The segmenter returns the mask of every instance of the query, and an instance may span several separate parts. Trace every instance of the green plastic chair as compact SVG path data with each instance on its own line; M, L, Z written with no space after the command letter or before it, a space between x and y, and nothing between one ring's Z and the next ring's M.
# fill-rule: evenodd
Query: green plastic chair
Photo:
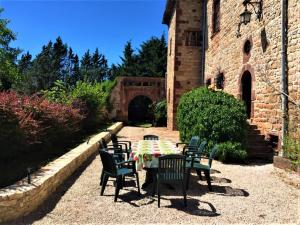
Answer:
M143 140L159 140L159 137L155 135L144 135L143 138Z
M184 154L186 150L196 150L198 146L200 139L200 137L198 136L192 136L192 138L191 138L189 143L184 142L176 143L176 147L178 147L180 145L185 145L183 149L183 154Z
M140 195L139 179L137 171L134 169L129 169L124 166L129 163L133 163L133 161L125 161L119 162L117 163L113 157L113 155L108 153L107 151L101 150L99 152L103 166L103 175L102 180L101 195L102 197L109 178L110 177L116 178L116 186L114 200L116 203L119 194L119 190L123 187L123 183L125 179L126 176L130 176L135 175L136 177L138 192ZM131 167L134 168L136 167Z
M186 195L186 160L185 156L181 155L171 154L173 155L167 155L159 157L159 161L158 170L154 180L152 197L153 195L154 197L156 188L157 188L158 202L158 207L160 207L161 185L161 183L180 183L182 186L182 190L184 198L184 206L188 205L187 204Z
M116 134L111 134L111 140L113 144L113 146L122 146L122 147L126 153L127 157L127 159L128 161L130 157L130 153L132 149L131 150L131 145L132 145L131 141L123 140L119 140Z
M212 162L216 155L218 151L218 147L216 144L211 151L209 156L208 158L203 156L201 156L200 161L201 161L201 158L205 158L208 159L208 164L206 165L200 163L202 162L198 162L193 160L187 163L188 174L187 177L187 185L189 184L189 180L191 169L195 169L200 177L201 171L203 171L205 175L208 185L209 191L212 191L211 181L210 174L212 163ZM201 177L200 178L201 180ZM188 186L187 187L188 189Z

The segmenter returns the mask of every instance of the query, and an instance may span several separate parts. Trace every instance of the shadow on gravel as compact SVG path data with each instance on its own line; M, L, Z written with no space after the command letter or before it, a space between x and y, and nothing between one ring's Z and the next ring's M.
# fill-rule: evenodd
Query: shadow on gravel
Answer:
M55 192L51 194L47 200L41 205L39 207L37 210L23 217L21 217L16 220L6 224L16 225L27 224L31 224L36 221L44 217L53 210L61 198L74 183L75 183L78 178L82 173L90 164L96 157L97 153L95 153L80 166L72 175L59 186Z
M187 199L187 207L184 207L183 203L183 199L178 199L180 198L176 199L170 199L171 205L164 207L170 208L174 208L176 209L192 215L200 216L215 217L220 215L217 211L215 207L210 202L200 201L196 199L188 198Z

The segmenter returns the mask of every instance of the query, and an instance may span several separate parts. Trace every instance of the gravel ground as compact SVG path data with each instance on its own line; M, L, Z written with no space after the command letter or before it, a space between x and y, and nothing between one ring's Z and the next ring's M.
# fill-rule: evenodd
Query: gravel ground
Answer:
M113 202L114 189L113 182L109 182L105 192L105 196L100 196L99 178L101 169L101 163L98 155L93 158L60 187L58 191L35 212L25 217L13 222L13 224L139 224L156 224L160 223L169 224L227 224L231 223L250 224L268 224L281 223L299 224L299 207L300 203L298 186L293 186L284 181L289 176L286 172L274 170L272 164L228 165L214 161L212 177L213 192L209 192L206 181L200 181L195 173L191 178L188 194L188 206L184 208L180 189L170 190L162 190L161 208L157 208L157 198L150 197L151 189L143 190L141 198L137 194L134 179L129 178L124 189L120 191L120 196L117 203ZM139 140L145 134L155 134L174 141L178 141L178 132L170 132L163 128L142 128L124 127L118 135L133 140ZM140 170L140 184L144 181L145 172Z

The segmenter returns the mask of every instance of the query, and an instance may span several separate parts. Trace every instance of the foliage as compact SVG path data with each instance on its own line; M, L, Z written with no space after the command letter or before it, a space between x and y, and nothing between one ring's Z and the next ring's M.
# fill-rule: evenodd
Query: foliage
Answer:
M232 142L228 141L230 142L225 142L218 145L218 152L217 157L220 161L224 162L228 162L245 163L245 161L247 157L247 151L242 147L241 143L236 142Z
M0 92L0 142L1 146L6 146L0 152L0 158L11 157L17 154L28 146L41 143L44 145L51 146L65 138L69 138L80 130L81 122L85 116L80 113L80 110L70 105L69 106L56 103L52 103L42 98L35 96L31 97L27 96L20 96L13 92Z
M180 132L180 136L183 141L189 141L192 136L198 135L202 138L215 144L229 141L234 142L244 143L247 123L246 122L246 112L244 104L240 101L234 98L232 95L219 91L208 90L207 88L197 88L185 94L181 97L177 111L177 120L178 128Z
M166 100L163 100L155 104L154 107L154 111L155 125L158 126L166 126L167 120L167 104Z
M291 160L294 164L300 164L300 134L299 132L297 133L291 134L286 137L284 141L284 156Z
M19 76L17 68L16 61L17 57L20 52L20 50L16 48L10 47L10 42L16 40L16 35L7 27L10 21L6 19L1 18L1 13L3 12L3 8L0 8L0 90L6 90L10 89L13 83L18 83L19 81Z
M162 35L160 39L156 37L153 37L147 41L143 43L142 43L138 56L138 76L164 77L166 72L167 64L167 46L164 35Z
M147 41L142 43L139 49L137 54L135 54L130 41L126 43L125 47L124 47L121 65L112 65L110 72L110 77L123 76L135 76L158 77L164 77L166 72L167 62L167 46L166 41L164 35L160 36L162 38L152 37Z
M106 109L110 110L109 99L110 93L116 82L114 81L107 81L100 83L89 83L78 81L73 89L68 89L65 83L61 81L56 81L55 86L48 90L44 91L44 96L52 102L61 103L69 105L73 103L81 105L83 113L85 113L87 117L84 122L85 126L84 127L88 129L92 129L98 125L102 119L106 116L104 112Z

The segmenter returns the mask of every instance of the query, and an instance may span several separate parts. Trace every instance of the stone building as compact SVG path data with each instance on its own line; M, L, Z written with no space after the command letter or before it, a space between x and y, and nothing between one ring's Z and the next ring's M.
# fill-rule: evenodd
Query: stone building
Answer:
M176 130L176 109L180 96L185 92L195 87L213 84L236 97L245 101L250 124L257 128L264 137L276 141L281 140L283 127L289 126L290 131L300 129L300 0L258 0L254 1L218 0L168 0L164 14L163 23L169 26L169 35L168 39L169 49L167 75L168 123L168 128ZM240 16L243 12L252 13L250 22L241 23ZM283 113L283 105L287 105L286 114ZM286 73L286 80L281 77ZM289 123L284 118L288 115ZM282 95L283 90L288 96ZM286 89L282 84L286 83ZM261 4L251 2L261 2Z

